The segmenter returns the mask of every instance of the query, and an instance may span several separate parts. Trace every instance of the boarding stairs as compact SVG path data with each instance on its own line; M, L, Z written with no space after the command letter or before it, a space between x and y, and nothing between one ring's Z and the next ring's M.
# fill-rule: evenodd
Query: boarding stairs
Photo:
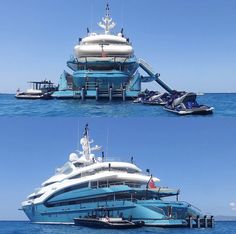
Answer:
M85 90L96 90L97 86L98 88L98 83L96 82L86 82L85 88L87 89Z
M108 97L109 95L109 90L107 89L99 89L98 92L98 96L101 97Z
M116 90L112 90L112 96L115 97L122 97L123 93L123 90L121 89L114 89Z
M69 74L66 74L66 78L67 86L68 89L73 90L74 86L73 80L73 76Z

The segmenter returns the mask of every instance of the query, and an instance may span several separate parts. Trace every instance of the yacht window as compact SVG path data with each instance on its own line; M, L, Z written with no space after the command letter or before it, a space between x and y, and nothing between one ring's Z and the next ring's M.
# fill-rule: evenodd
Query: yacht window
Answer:
M81 178L81 174L78 174L74 176L69 178L70 179L74 179Z
M108 185L109 183L109 186L124 185L125 182L123 181L109 181Z
M91 181L93 182L90 182L90 187L93 188L97 188L97 183L99 182L95 181Z
M110 195L99 197L90 198L84 199L79 199L68 201L64 201L48 203L46 201L45 205L48 207L54 207L61 206L72 205L79 204L81 205L85 203L92 203L97 202L95 203L103 202L114 201L114 197L116 200L131 200L131 194L129 193L119 193L115 194L115 198L114 196L113 194L111 195Z
M108 183L108 181L99 181L99 187L107 187Z
M132 188L140 188L141 186L141 184L133 182L117 181L102 181L96 182L98 181L92 181L91 184L91 188L100 188L114 186L122 185L126 185Z
M138 173L140 172L135 169L127 168L115 167L115 168L111 166L110 171L119 171L131 173ZM105 167L101 168L95 170L96 174L98 172L105 171L109 169L109 167Z
M54 182L50 182L45 184L44 187L48 186L52 184L56 183L55 180Z
M64 193L65 193L75 190L84 188L88 188L89 183L88 182L84 182L86 183L83 183L76 185L71 186L59 191L51 196L48 200L47 198L46 204L49 200L50 203L50 199L51 199Z
M40 197L44 194L41 194L37 195L31 196L27 199L35 199Z
M59 193L61 194L62 193L71 191L79 189L86 188L88 187L88 182L84 183L82 183L77 185L65 188L64 190Z
M56 174L66 174L64 175L70 174L73 170L73 169L70 163L69 162L65 164L62 168L58 168Z
M73 166L77 167L81 167L85 164L77 162L73 164L75 165ZM84 69L83 67L82 71Z

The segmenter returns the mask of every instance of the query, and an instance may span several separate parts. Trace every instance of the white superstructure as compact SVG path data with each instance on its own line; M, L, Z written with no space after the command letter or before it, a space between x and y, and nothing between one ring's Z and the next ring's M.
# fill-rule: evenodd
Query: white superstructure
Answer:
M92 148L91 145L94 141L89 139L88 125L86 125L85 131L83 136L80 141L82 147L82 151L77 151L69 155L69 161L62 167L57 169L55 175L54 175L43 183L41 188L36 189L36 191L28 196L27 200L22 203L22 206L26 206L31 204L35 204L42 203L53 194L70 187L73 186L87 183L87 187L91 187L115 185L127 184L138 187L146 186L150 179L150 175L142 174L142 170L132 163L124 162L105 161L103 157L97 157L91 152L96 151L101 149L101 147L96 145ZM160 181L157 177L151 177L155 183Z
M91 33L86 37L80 40L79 45L76 45L74 49L75 55L78 59L82 57L109 57L113 56L118 57L129 57L133 56L133 49L128 39L124 37L123 32L118 33L117 35L112 35L111 31L116 25L112 18L110 17L108 4L107 4L105 17L103 17L101 22L98 23L99 26L104 29L104 34Z

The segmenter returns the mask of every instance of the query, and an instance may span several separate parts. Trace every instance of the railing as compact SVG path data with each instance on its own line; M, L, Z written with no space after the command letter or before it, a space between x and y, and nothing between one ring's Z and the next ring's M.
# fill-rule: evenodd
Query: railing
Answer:
M121 162L122 161L120 157L115 157L117 156L111 157L106 157L105 155L105 157L104 160L105 158L104 162Z
M139 59L139 64L144 65L142 66L146 67L146 69L150 71L152 73L154 74L152 75L155 75L155 71L154 70L147 62L142 59Z
M120 202L124 203L122 205L124 206L126 202L128 202L137 203L138 201L138 199L130 197L131 198L116 199L112 200L100 201L97 202L97 207L100 208L105 208L103 209L109 208L108 204L106 203L111 202L113 201L113 205L114 207L114 202ZM106 205L107 206L104 206L104 202ZM126 204L129 205L131 204ZM85 202L84 204L86 204Z
M81 177L91 176L92 175L105 172L106 171L119 172L123 172L123 173L125 172L131 174L140 174L140 173L135 171L133 172L128 172L125 170L117 169L106 167L107 168L103 168L100 170L89 172L87 172L81 173Z
M107 183L99 184L98 182L98 185L91 186L91 188L106 188L114 186L124 185L128 186L132 188L140 188L141 186L141 184L134 183L125 181L123 182L108 183L110 182L108 181Z
M76 57L76 61L75 61L75 57L72 61L71 59L70 62L73 61L77 62L78 63L80 62L85 63L83 62L87 63L89 58L91 62L94 59L99 59L97 58L101 59L102 58L107 60L110 59L110 61L118 62L125 63L128 59L135 58L135 56L128 56L122 55L124 56L115 55L117 56L109 56L105 57L97 56L83 56L77 59ZM120 62L119 60L117 61L117 59L120 59ZM80 60L85 60L83 61Z
M94 89L99 86L99 83L97 82L86 82L86 90Z
M202 212L200 209L193 205L185 201L180 201L180 202L189 206L190 207L192 207L200 212Z

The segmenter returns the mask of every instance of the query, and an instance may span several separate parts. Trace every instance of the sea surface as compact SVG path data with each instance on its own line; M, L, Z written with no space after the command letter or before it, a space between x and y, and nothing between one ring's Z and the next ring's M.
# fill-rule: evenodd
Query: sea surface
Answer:
M176 228L168 229L152 227L144 227L136 229L121 230L105 229L97 229L81 227L70 225L51 225L33 224L29 222L19 221L0 221L0 234L69 234L100 234L98 233L105 234L154 234L186 234L190 233L191 234L236 234L236 222L228 222L224 221L215 223L215 227L212 229L206 229L202 228L200 229Z
M92 99L83 101L81 100L59 100L55 99L49 100L16 100L13 94L0 94L0 116L12 117L15 116L28 116L51 117L59 116L64 117L155 117L162 116L174 117L177 115L166 111L160 106L153 106L140 104L136 104L131 101L114 101L110 102L107 100L103 100L97 101ZM204 118L213 118L219 116L227 116L236 117L236 93L224 93L216 94L210 93L212 94L206 94L197 98L199 104L205 104L209 106L213 106L215 110L213 115L204 116ZM184 116L183 118L189 118L189 116Z

